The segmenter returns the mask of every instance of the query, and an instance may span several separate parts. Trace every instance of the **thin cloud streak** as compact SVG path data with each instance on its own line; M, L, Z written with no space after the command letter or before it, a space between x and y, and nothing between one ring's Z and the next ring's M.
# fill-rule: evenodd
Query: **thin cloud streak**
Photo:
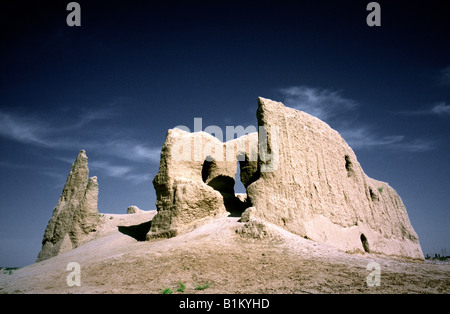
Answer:
M128 165L120 165L114 164L108 161L102 160L96 160L88 162L91 171L95 173L100 172L101 176L106 176L131 181L136 184L142 183L153 179L150 173L140 173L134 166ZM56 159L68 164L73 164L73 159L65 157L56 157Z
M89 163L89 167L93 170L101 170L105 172L108 176L113 177L123 177L128 174L132 171L132 168L128 166L123 166L113 165L108 162L104 161L95 161Z
M416 153L429 151L436 148L436 143L433 141L428 141L424 139L417 139L407 140L405 135L400 134L394 135L381 135L371 130L369 126L349 118L349 112L353 112L355 116L360 105L354 100L344 97L340 91L335 91L328 89L323 89L315 87L301 86L295 87L282 88L278 90L281 94L285 104L296 109L304 111L329 123L332 122L335 128L352 148L362 150L366 149L381 148L392 151ZM441 115L446 114L450 111L450 107L443 103L439 103L432 108L426 111L426 114L437 114ZM424 111L419 114L425 114Z
M126 180L131 181L137 184L143 182L148 181L152 178L149 173L136 173L134 167L129 166L114 165L106 161L96 161L90 163L90 168L95 171L101 171L105 175L111 177L118 178Z
M450 106L449 104L448 106L446 102L439 102L429 107L428 109L411 111L402 111L398 113L402 115L415 116L434 115L444 117L449 116L450 118Z
M160 155L161 149L154 147L149 147L143 144L133 140L117 140L107 143L103 144L105 148L109 152L117 157L135 162L146 162L159 163L160 159Z
M102 135L102 129L97 129L99 135L94 138L90 137L83 140L79 134L83 128L96 121L114 118L115 114L108 110L98 109L84 112L75 119L75 123L60 127L50 126L50 123L38 117L29 117L0 111L0 136L25 145L31 145L41 148L50 148L56 151L86 149L87 151L96 152L103 160L90 161L89 166L93 171L98 171L105 176L126 180L136 184L152 180L150 173L139 173L136 163L146 163L159 164L160 158L160 148L152 147L136 140L130 140L122 130L117 130L112 134ZM7 161L0 161L0 167L15 168L20 166ZM110 158L124 160L132 164L127 166L114 164ZM61 161L72 164L74 159L67 157L54 157ZM52 172L48 171L42 174L52 177ZM102 140L105 136L108 140Z
M443 102L436 104L432 109L431 107L431 112L438 115L445 115L450 116L450 105L448 105L444 102Z
M419 139L407 140L404 135L398 135L382 136L375 133L368 127L361 126L357 128L340 129L339 133L353 149L371 149L382 148L389 150L400 152L419 153L430 151L436 149L436 142L424 139Z
M369 148L380 146L387 146L397 144L403 140L404 140L404 136L402 135L380 136L370 131L367 127L360 126L344 129L340 129L339 133L342 134L341 135L351 147L356 149Z
M18 164L7 161L0 161L0 167L8 168L13 169L28 169L32 167L27 165L22 164Z
M421 139L414 139L414 140L406 142L405 141L397 143L398 144L393 145L394 150L399 150L407 152L416 153L429 152L427 151L435 150L437 147L437 142L433 140Z
M99 109L95 109L83 110L83 111L79 116L76 123L67 127L66 126L66 130L71 130L80 128L85 126L92 122L100 121L105 120L109 120L115 118L118 114L112 110L108 108L103 108Z
M447 67L441 70L440 72L440 76L438 80L441 85L450 86L450 66L447 66Z
M49 127L41 121L34 118L24 117L20 117L13 114L2 112L0 110L0 135L8 139L27 144L31 144L48 147L53 147L53 144L49 141L45 139L46 136L49 131Z
M291 87L278 89L287 104L290 104L294 108L308 113L322 120L327 120L341 114L342 111L354 110L359 105L353 100L343 97L341 92L331 90L305 86L296 87Z
M160 155L160 148L150 147L142 143L135 140L123 139L103 141L98 139L93 139L81 140L76 137L77 132L71 132L68 135L68 131L77 131L92 122L106 119L110 119L115 115L103 110L85 111L77 122L68 126L59 128L51 126L41 119L34 117L24 117L13 114L0 111L0 136L24 144L29 144L45 148L62 149L81 149L98 150L110 155L135 162L146 162L159 163ZM115 134L108 134L108 138L117 138L124 137L122 130L118 130Z
M92 122L100 120L111 119L114 115L111 111L101 109L85 111L78 117L74 123L66 123L64 127L59 127L54 124L44 120L38 117L22 116L12 113L0 111L0 135L8 139L25 144L31 144L48 148L69 148L75 146L78 141L69 141L62 136L63 132L75 131L83 127Z

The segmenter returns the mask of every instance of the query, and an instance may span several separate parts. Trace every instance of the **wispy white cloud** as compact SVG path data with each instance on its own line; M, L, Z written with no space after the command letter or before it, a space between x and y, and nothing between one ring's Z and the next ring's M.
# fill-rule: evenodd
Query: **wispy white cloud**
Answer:
M58 173L54 171L47 170L43 170L39 173L42 174L48 177L52 178L57 179L57 181L62 183L66 181L63 180L66 180L66 176L61 173ZM62 184L58 184L58 185L54 187L60 187L61 185Z
M392 148L398 151L402 151L414 153L418 153L431 151L437 148L437 142L434 140L418 138L419 139L414 139L412 140L399 142L392 146Z
M342 95L342 92L305 86L291 87L278 89L281 95L284 100L285 104L294 108L308 113L322 120L327 120L341 114L344 111L354 110L359 105L354 100L346 98Z
M73 137L69 142L64 135L70 131L76 131L92 122L100 120L110 119L115 115L110 110L102 109L94 109L90 110L83 110L81 114L73 116L71 123L67 123L60 125L59 121L55 121L45 120L38 116L27 115L8 112L0 111L0 136L24 144L29 144L51 148L66 148L76 146L78 141Z
M444 102L441 102L435 105L431 108L431 112L438 115L445 115L450 116L450 105L448 105Z
M150 147L146 145L135 140L115 140L104 144L105 148L109 151L114 155L120 158L125 159L132 161L139 162L148 162L159 163L161 149L156 147Z
M37 167L32 164L25 164L17 163L9 161L0 161L0 167L14 169L14 171L23 170L29 172L37 173L45 176L52 179L55 183L51 185L51 188L56 189L61 189L64 184L67 177L67 172L66 174L60 173L50 167L46 166L42 167ZM74 162L72 160L70 163Z
M8 161L0 161L0 167L15 169L25 169L30 168L26 165L22 164L18 164Z
M160 155L160 148L151 146L133 139L129 139L121 129L113 133L108 132L106 136L100 134L95 137L87 137L83 139L79 136L79 132L90 123L101 120L111 119L116 115L107 109L94 109L92 110L84 110L81 115L73 118L73 123L68 123L63 126L56 126L48 121L38 117L21 115L0 111L0 136L23 144L29 144L42 147L58 149L76 149L99 150L106 154L135 162L146 162L159 163ZM108 140L102 140L102 138L107 136Z
M150 148L145 146L141 144L138 144L133 146L131 150L132 154L130 158L136 160L148 161L157 162L159 163L161 150L160 148Z
M130 181L137 184L153 180L152 175L148 172L143 173L138 170L136 164L120 165L103 159L101 160L97 160L89 161L89 167L92 172L98 173L102 176L106 176L125 180ZM74 160L70 158L62 157L56 157L56 159L68 164L72 164ZM0 164L1 167L1 161Z
M383 136L379 135L372 131L366 126L354 126L356 127L341 128L339 132L341 135L351 147L356 149L365 148L369 148L397 144L406 138L402 135L395 135Z
M380 148L388 150L404 152L425 152L436 148L435 142L424 139L410 139L402 134L381 134L375 131L368 125L356 119L360 105L357 101L344 97L342 91L337 91L306 86L282 88L278 90L281 94L285 105L304 111L329 123L332 122L334 127L343 137L350 146L355 149L367 149ZM444 103L440 103L431 108L426 111L427 114L447 114L449 107Z
M52 142L46 139L49 131L49 127L42 121L36 118L32 117L23 117L13 114L0 111L0 136L16 141L23 143L49 147L53 146Z
M361 126L345 128L339 130L340 134L353 149L370 149L383 148L389 150L402 152L417 153L430 151L436 149L436 142L432 140L420 139L409 139L403 135L380 135L369 127L360 125Z
M81 148L97 154L96 160L89 161L89 169L100 172L102 176L118 178L137 184L152 180L149 172L142 173L138 169L142 167L142 163L158 164L160 157L160 147L153 147L148 144L138 140L130 138L130 134L119 127L111 131L107 125L105 130L97 126L86 136L87 127L92 127L95 122L115 118L116 114L107 109L99 109L85 110L74 116L64 125L59 121L46 120L39 116L23 115L0 110L0 137L27 145L31 145L42 148L49 148L55 150L55 158L71 165L76 157L62 156L63 152L69 150L78 152ZM7 161L0 161L0 167L16 168L21 166ZM40 173L50 177L61 179L52 169Z
M439 79L438 79L440 84L443 85L450 86L450 66L447 66L447 67L441 70L440 73Z
M125 179L126 179L136 184L139 184L145 182L150 181L153 179L150 173L134 173L136 174L131 174L127 175Z
M105 172L108 176L115 177L123 177L128 174L132 171L132 168L128 166L113 165L106 161L94 161L89 163L89 167L93 170L101 170Z
M138 173L133 167L129 166L119 165L113 164L107 161L93 161L95 162L90 162L89 167L94 171L101 171L105 175L111 177L118 178L134 182L135 183L140 183L151 180L150 173Z
M118 115L117 112L109 108L97 108L93 109L83 109L79 115L76 121L72 126L68 126L69 129L75 129L83 127L87 125L92 122L100 121L104 120L108 120L112 119Z
M398 113L405 115L416 116L429 115L434 115L444 117L450 117L450 106L449 104L448 106L446 102L440 102L432 105L425 109L421 110L403 111Z

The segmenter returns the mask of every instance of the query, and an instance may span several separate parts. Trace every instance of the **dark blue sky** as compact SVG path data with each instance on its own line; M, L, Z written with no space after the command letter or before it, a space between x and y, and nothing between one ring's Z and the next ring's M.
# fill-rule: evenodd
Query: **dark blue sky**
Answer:
M306 1L262 1L249 2L241 1L77 1L81 6L81 27L69 27L66 23L68 1L33 1L2 4L0 36L0 266L22 266L33 263L40 249L43 232L57 202L73 161L81 148L87 151L91 176L96 175L100 185L99 212L124 213L129 205L136 205L143 209L154 209L155 194L151 181L158 170L159 154L167 129L183 124L193 129L194 117L202 117L204 126L256 125L257 96L270 98L318 116L340 132L355 151L364 170L371 177L388 182L402 197L425 254L439 253L444 248L450 253L450 141L450 11L443 1L377 1L381 6L381 27L368 27L366 23L368 1Z

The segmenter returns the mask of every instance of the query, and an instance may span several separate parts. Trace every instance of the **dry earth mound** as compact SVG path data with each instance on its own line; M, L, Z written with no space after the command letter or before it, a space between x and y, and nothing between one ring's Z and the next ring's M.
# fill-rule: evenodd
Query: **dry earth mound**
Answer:
M176 293L371 293L450 293L450 265L441 265L384 259L370 254L347 254L329 245L305 239L273 224L258 222L247 226L236 217L217 218L191 231L172 238L153 241L141 241L118 230L118 226L126 224L131 228L155 214L151 210L145 219L138 219L136 214L128 215L106 215L99 218L104 220L102 235L74 249L44 261L7 273L0 273L0 293L161 293L168 288ZM80 286L68 286L67 279L71 273L66 266L74 261L80 265ZM380 286L367 286L367 278L373 270L366 267L373 262L380 264ZM184 292L177 291L181 283L186 287ZM241 232L253 228L257 231ZM132 216L135 221L126 223ZM267 236L258 237L261 232Z

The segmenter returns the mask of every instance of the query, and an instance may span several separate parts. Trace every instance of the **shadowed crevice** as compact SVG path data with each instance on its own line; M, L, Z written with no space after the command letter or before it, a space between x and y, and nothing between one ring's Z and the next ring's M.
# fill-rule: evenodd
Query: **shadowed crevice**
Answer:
M361 234L360 238L363 248L365 252L370 253L369 243L365 235L363 234Z
M146 240L146 236L150 229L152 220L147 222L136 225L128 226L118 226L118 231L135 239L138 241L144 241Z

